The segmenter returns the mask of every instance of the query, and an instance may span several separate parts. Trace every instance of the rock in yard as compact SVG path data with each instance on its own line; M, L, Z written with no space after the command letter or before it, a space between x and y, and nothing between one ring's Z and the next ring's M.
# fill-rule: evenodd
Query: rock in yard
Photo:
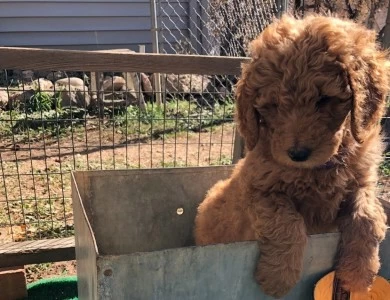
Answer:
M125 91L126 89L126 81L123 77L117 76L112 77L108 76L104 79L103 83L103 87L104 91L112 92L113 91Z
M4 90L0 90L0 108L5 108L7 105L9 100L7 91Z
M209 78L205 76L199 75L183 74L179 75L173 74L167 74L166 76L162 76L162 89L169 93L195 93L200 94L207 90L207 88L211 82Z
M142 89L145 94L149 96L152 96L153 94L153 89L152 84L149 78L145 73L141 73L141 79Z
M84 80L76 77L69 77L71 78L66 78L60 79L55 82L56 87L59 86L66 86L70 85L78 88L82 91L85 85Z
M125 72L122 74L127 84L127 105L136 103L136 105L137 103L143 112L146 108L145 100L142 91L140 91L141 87L140 79L136 73Z
M61 101L61 107L77 106L78 107L85 108L89 107L90 103L90 98L87 88L84 92L84 89L80 89L77 87L71 86L67 86L66 89L58 92L58 96L60 97Z
M34 89L39 89L44 92L52 93L54 89L54 85L53 84L50 80L44 78L41 78L34 80L32 83Z
M8 108L12 109L19 106L21 104L23 104L27 102L35 93L34 89L27 89L24 91L20 91L15 93L11 96L9 97Z

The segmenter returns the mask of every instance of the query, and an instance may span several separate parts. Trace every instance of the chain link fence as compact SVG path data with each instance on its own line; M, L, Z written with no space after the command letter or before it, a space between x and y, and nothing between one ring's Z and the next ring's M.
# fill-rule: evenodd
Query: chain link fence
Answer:
M159 51L163 53L173 53L207 55L242 56L247 55L247 45L252 40L276 17L280 17L282 10L296 16L303 16L310 13L331 14L341 17L348 18L375 30L382 36L386 22L389 0L360 1L350 0L328 0L322 1L312 0L197 0L151 0L156 2L156 29L159 33L158 37Z
M208 55L241 56L246 56L248 42L255 38L272 20L280 14L281 8L280 1L270 0L180 0L171 0L163 1L157 0L156 10L159 35L159 47L161 53L174 53Z
M288 0L288 12L296 16L303 16L309 13L330 14L334 14L340 17L347 18L352 20L378 32L380 38L382 37L386 21L389 3L389 0L358 1L354 0L327 0L323 1L313 0Z
M156 0L155 5L156 28L152 29L159 33L155 37L154 43L159 46L154 48L163 53L187 54L242 57L247 56L247 44L252 40L270 23L280 14L282 5L279 0L193 0L170 0L164 1ZM233 76L216 76L212 82L207 78L208 83L203 90L203 102L212 105L209 101L213 93L232 94L237 77ZM162 86L172 85L172 81L162 74ZM189 81L196 82L196 78L188 78Z

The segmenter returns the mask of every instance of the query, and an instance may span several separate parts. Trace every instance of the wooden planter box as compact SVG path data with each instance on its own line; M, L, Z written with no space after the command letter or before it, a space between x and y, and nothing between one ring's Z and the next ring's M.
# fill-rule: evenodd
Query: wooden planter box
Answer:
M263 294L253 278L254 270L259 254L256 242L248 242L200 247L194 247L192 238L193 224L198 204L202 201L207 190L216 182L229 176L233 166L218 166L175 169L97 171L73 172L72 177L72 192L76 233L76 250L79 299L170 299L274 299ZM307 248L302 279L298 284L284 299L311 299L316 281L332 269L338 241L338 234L311 235ZM390 237L381 245L382 266L381 275L390 279Z

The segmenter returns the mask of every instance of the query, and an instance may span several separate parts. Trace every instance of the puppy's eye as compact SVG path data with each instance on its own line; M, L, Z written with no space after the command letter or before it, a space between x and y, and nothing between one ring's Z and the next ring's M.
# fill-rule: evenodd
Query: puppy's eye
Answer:
M259 119L259 123L261 126L265 126L266 124L266 122L264 118L260 117Z
M265 126L266 124L266 122L263 116L259 113L258 115L259 119L258 117L259 123L260 126Z
M270 103L264 106L264 108L268 110L274 110L278 108L278 105L275 103Z
M329 96L325 95L321 95L317 102L316 101L316 106L319 107L321 107L325 105L331 101L329 100L333 99Z
M267 119L274 114L276 109L277 109L277 104L273 103L267 103L261 105L255 106L256 109L258 114L259 124L261 126L267 126Z

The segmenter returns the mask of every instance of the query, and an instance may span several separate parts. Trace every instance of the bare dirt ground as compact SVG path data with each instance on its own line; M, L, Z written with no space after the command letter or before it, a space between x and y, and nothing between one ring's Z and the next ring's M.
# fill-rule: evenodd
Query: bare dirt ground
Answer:
M29 283L45 278L49 278L61 276L71 276L77 274L76 265L76 261L67 261L63 262L49 263L42 264L38 264L25 266L26 281Z
M70 170L94 170L138 168L176 167L216 164L227 164L231 162L233 147L233 124L224 124L210 129L206 132L184 132L167 135L155 140L147 140L136 143L125 136L121 133L93 128L86 131L80 130L69 136L57 139L51 138L27 144L12 143L13 141L2 142L2 148L7 150L1 152L1 168L4 175L0 179L0 234L0 243L16 240L20 241L29 238L41 238L58 236L72 227L73 219L71 203Z

